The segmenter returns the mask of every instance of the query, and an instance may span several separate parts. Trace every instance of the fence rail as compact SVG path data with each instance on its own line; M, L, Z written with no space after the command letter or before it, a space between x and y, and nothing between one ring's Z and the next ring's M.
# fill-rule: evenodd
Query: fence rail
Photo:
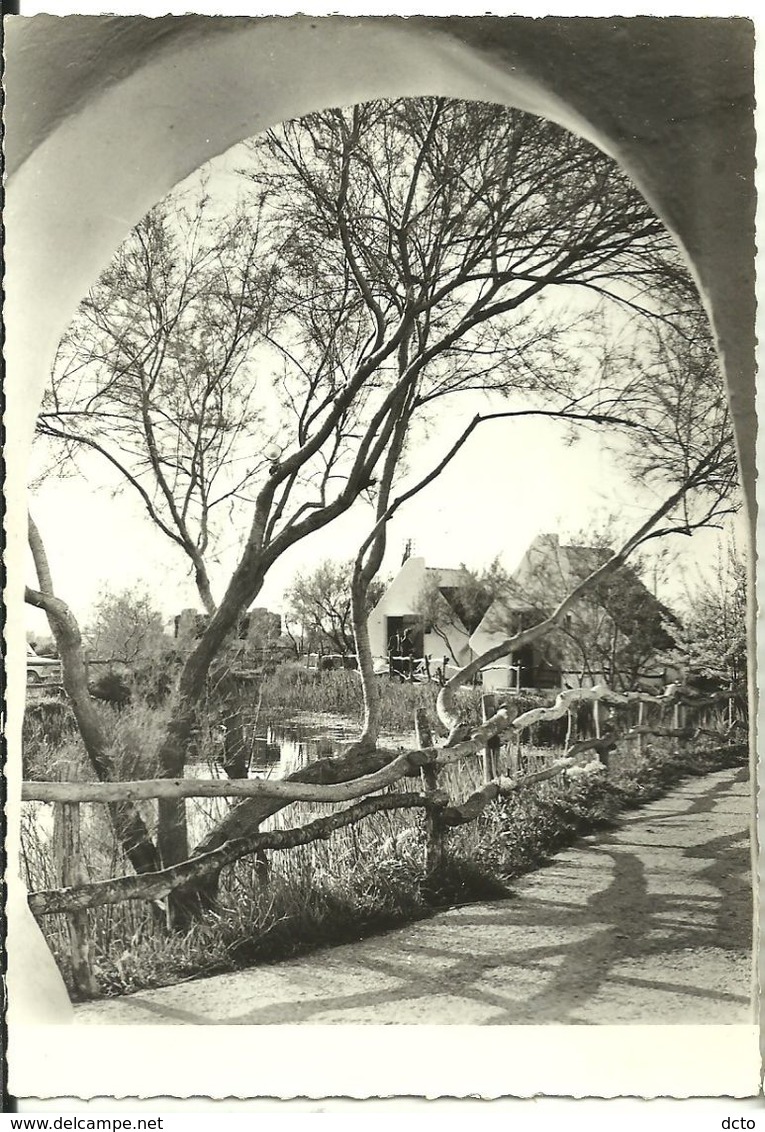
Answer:
M30 909L37 915L66 913L74 976L79 990L91 995L93 983L84 915L87 908L133 900L156 900L245 856L307 844L381 811L420 809L426 813L426 872L436 872L443 860L446 831L476 819L489 803L526 785L557 778L586 755L606 764L619 739L636 739L640 750L647 734L689 739L699 731L685 725L684 704L702 707L731 698L732 692L708 697L691 697L675 684L662 695L646 693L615 693L604 687L561 691L552 706L534 708L512 719L506 706L497 710L495 696L483 696L483 722L467 740L436 748L424 710L418 708L415 719L418 749L406 752L378 751L383 766L373 772L347 781L322 784L270 779L165 779L89 782L77 781L23 782L22 801L53 802L73 832L67 839L69 861L59 874L66 887L29 893ZM79 842L79 804L175 798L216 797L248 798L256 796L278 799L284 802L352 802L348 808L336 811L296 828L259 832L224 843L218 849L158 871L83 883ZM563 756L547 766L530 772L520 755L522 734L535 723L569 714L569 734ZM477 755L481 760L484 785L462 802L453 801L438 785L439 772L450 763ZM634 704L637 709L635 724L618 736L603 729L600 704ZM570 743L572 708L589 699L593 706L596 737ZM653 702L672 709L672 727L645 724L645 704ZM423 789L392 793L379 793L406 778L417 778Z

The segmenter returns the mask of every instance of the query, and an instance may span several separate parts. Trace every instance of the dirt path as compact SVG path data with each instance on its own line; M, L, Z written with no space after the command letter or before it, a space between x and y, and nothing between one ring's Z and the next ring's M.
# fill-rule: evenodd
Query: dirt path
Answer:
M616 832L586 839L558 855L551 865L515 883L512 900L455 909L394 932L299 959L76 1007L75 1022L91 1024L408 1024L750 1024L752 909L749 851L750 794L746 771L728 771L690 781L664 798L626 816Z

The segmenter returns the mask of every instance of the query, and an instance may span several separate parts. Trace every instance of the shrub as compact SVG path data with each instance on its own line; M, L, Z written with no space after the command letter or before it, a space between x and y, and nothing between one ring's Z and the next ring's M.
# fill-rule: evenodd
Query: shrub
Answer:
M76 722L69 703L63 699L50 698L27 704L22 725L22 749L23 777L28 780L44 780L55 776L52 769L66 747L78 747L79 740Z
M110 704L118 708L124 707L132 701L132 688L126 675L116 671L108 671L90 683L89 688L91 694L94 698Z

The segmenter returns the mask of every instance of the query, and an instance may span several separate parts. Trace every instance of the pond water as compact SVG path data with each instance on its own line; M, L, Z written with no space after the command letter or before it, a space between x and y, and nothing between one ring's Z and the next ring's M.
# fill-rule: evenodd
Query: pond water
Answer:
M249 777L284 777L313 761L340 753L344 745L359 737L359 727L353 720L332 715L313 715L268 723L260 723L246 739L250 754ZM214 755L212 763L205 760L190 764L186 774L195 777L208 777L211 771L218 777L224 777L219 755ZM381 736L380 745L394 749L412 744L415 740L413 735Z
M338 754L344 745L358 736L358 728L349 720L334 718L309 720L293 720L269 725L251 739L252 756L250 766L250 777L260 777L265 775L283 777L320 758Z
M284 777L313 761L341 753L344 746L359 737L359 725L352 719L327 713L323 714L306 713L289 719L264 722L246 729L246 742L250 752L249 777ZM409 748L415 743L414 732L410 734L384 734L380 736L380 746L388 749ZM195 764L187 771L197 778L209 775L211 768L216 776L223 776L220 756L215 754L213 764L206 760Z
M341 753L344 745L358 738L359 726L353 720L328 714L324 715L308 715L269 724L261 723L247 740L251 755L249 778L283 778L313 761ZM228 810L232 801L222 798L189 798L185 804L191 840L196 842ZM215 777L223 779L225 775L219 758L208 761L193 762L187 765L185 776L203 778ZM393 750L414 745L414 733L410 735L381 735L380 746ZM264 829L270 828L272 822L268 820L263 824ZM277 817L275 821L278 826L281 820Z
M248 746L251 753L249 776L253 778L281 778L318 759L340 753L344 745L358 737L359 727L354 720L330 714L307 714L289 719L251 725L246 730ZM196 844L230 807L233 800L222 798L189 798L185 804L191 844ZM53 831L53 805L29 802L25 807L25 840L44 852ZM84 803L81 807L84 843L103 844L108 857L111 843L106 812L103 806ZM211 750L209 759L190 762L186 768L186 777L225 779L218 751ZM392 750L414 747L415 738L413 734L381 735L380 746ZM156 803L140 803L139 810L153 833L156 820ZM302 824L306 814L291 819L288 814L266 821L263 827L297 820ZM111 864L95 865L94 879L110 874ZM31 887L46 887L39 878Z

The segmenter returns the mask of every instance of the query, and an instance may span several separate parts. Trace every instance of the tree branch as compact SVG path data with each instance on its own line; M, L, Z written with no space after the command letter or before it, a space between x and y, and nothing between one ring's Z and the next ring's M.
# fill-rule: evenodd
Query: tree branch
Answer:
M437 707L439 717L445 725L452 729L460 724L455 695L456 689L472 679L485 667L495 661L542 637L556 627L584 593L623 564L630 553L650 536L653 528L703 477L719 456L721 446L717 445L699 461L691 476L673 492L609 559L580 582L557 606L551 615L532 627L507 638L476 658L449 679L439 693Z

